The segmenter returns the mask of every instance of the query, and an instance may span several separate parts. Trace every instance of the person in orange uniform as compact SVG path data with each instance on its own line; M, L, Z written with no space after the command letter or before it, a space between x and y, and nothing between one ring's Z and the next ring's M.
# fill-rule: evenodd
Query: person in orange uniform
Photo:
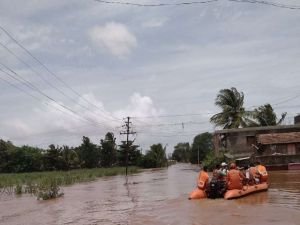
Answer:
M207 166L204 166L202 171L200 173L198 177L198 181L197 184L198 188L205 191L208 185L209 181L209 176L207 172Z
M253 163L251 163L250 166L249 171L250 175L249 184L250 185L258 184L259 182L259 177L256 166L255 167Z
M260 183L263 183L268 181L268 174L266 169L265 166L261 165L261 163L259 162L257 162L257 166L256 166L258 174L259 174L259 177Z
M227 188L228 190L237 189L242 189L243 187L242 181L243 181L245 177L244 176L241 171L240 171L236 169L236 165L235 163L231 163L230 165L230 169L227 175Z

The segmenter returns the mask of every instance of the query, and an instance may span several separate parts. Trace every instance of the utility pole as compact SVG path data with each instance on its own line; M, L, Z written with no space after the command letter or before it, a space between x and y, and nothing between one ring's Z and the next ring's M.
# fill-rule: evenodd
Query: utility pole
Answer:
M128 156L130 144L129 143L129 135L137 134L135 133L137 132L133 132L131 129L131 125L132 123L130 121L130 117L127 117L125 123L122 127L126 128L125 129L125 131L121 132L120 131L120 135L126 135L126 162L125 160L126 168L125 172L126 178L126 185L127 183L128 166ZM131 141L131 146L133 143L133 141Z

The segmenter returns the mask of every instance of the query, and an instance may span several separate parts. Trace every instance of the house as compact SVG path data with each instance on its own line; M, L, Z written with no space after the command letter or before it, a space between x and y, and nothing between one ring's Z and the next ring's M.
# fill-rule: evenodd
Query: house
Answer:
M216 153L219 154L223 152L229 158L237 160L237 162L241 161L254 161L258 160L267 165L275 165L279 167L287 167L289 163L300 163L300 124L299 122L300 118L298 115L295 119L295 125L266 126L264 127L255 127L232 129L227 129L215 131L213 140Z

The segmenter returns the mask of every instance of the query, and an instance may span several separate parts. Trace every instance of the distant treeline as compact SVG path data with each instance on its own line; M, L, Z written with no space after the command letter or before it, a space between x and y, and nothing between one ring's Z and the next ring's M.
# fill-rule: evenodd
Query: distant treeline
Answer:
M119 145L116 144L116 140L112 132L108 132L105 136L105 138L100 140L99 145L92 143L88 137L83 136L81 145L77 147L70 147L66 145L58 146L52 144L46 149L28 146L17 147L11 142L0 139L0 173L16 173L25 172L44 171L67 170L83 168L93 168L106 167L125 166L126 162L126 152L127 146L126 142L123 142ZM128 166L137 166L147 168L163 167L167 165L167 161L165 149L161 144L153 144L144 156L141 152L138 145L133 145L133 142L129 142L128 161Z

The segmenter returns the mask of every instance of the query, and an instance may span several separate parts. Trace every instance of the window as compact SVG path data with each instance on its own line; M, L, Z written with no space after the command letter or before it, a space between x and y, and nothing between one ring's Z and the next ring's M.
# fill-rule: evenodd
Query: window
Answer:
M247 146L251 146L256 144L256 140L255 136L246 136Z

